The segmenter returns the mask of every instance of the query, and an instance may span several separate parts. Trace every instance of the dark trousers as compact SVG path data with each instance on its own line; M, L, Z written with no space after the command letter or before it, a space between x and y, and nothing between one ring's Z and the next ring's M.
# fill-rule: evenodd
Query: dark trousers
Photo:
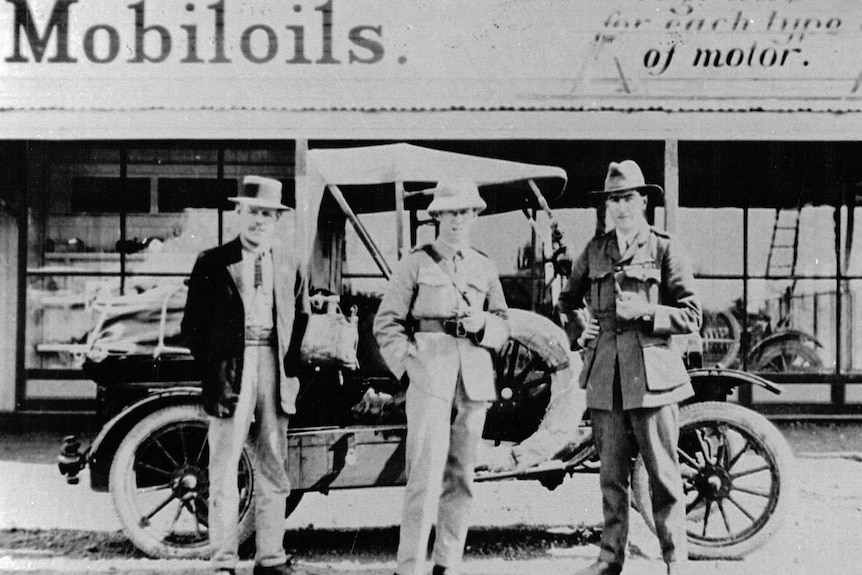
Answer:
M604 523L599 559L623 565L628 535L630 500L629 496L630 478L633 459L641 453L649 476L652 495L653 514L664 560L668 563L687 561L685 523L685 500L676 449L679 435L679 405L673 404L656 408L645 408L622 411L591 410L592 426L601 461L600 470Z

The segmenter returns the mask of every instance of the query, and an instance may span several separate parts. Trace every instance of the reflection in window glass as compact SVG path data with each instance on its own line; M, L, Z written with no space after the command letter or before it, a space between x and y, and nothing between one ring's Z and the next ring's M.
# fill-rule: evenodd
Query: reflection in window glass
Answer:
M751 344L749 367L752 371L775 372L829 372L834 370L836 351L836 314L837 296L834 280L800 280L796 282L788 280L751 280L749 287L749 333Z
M30 241L29 246L28 271L37 271L57 273L64 271L71 272L119 273L119 260L110 252L115 252L120 238L120 217L114 214L98 215L89 215L51 214L42 226L36 225L29 226Z
M27 296L27 325L25 349L25 364L28 369L77 369L83 361L88 335L93 327L93 301L119 292L119 277L73 276L59 274L28 277Z
M145 216L129 216L127 220L127 232L130 248L126 258L126 272L132 274L160 273L165 274L189 274L198 252L218 245L218 211L214 209L188 208L181 213L153 214Z
M87 355L93 359L100 359L110 355L136 354L155 355L178 350L184 343L180 334L180 326L184 311L187 295L187 288L184 277L135 276L128 279L132 285L123 295L105 294L93 301L93 324L87 340Z
M742 334L743 322L740 312L743 295L743 281L737 280L696 279L696 289L701 301L703 316L701 335L703 342L703 367L741 368L745 351Z

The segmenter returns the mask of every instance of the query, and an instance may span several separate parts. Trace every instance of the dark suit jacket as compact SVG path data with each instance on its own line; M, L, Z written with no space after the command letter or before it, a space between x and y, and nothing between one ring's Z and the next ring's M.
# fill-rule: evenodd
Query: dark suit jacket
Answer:
M196 262L189 280L188 298L182 325L182 332L201 373L203 407L208 414L220 417L230 416L239 393L242 379L244 347L245 315L241 293L230 267L242 261L242 244L237 238L228 243L202 252ZM279 403L284 413L295 413L295 397L299 387L298 379L285 375L283 360L290 341L295 315L295 300L298 287L296 264L284 247L273 246L274 296L279 353Z

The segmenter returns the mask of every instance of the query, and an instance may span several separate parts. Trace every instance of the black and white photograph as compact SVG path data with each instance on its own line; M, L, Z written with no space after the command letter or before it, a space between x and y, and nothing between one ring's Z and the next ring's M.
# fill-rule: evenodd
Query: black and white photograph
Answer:
M862 573L862 220L862 70L862 4L840 0L62 0L7 0L0 5L0 395L0 573L284 575L712 575Z

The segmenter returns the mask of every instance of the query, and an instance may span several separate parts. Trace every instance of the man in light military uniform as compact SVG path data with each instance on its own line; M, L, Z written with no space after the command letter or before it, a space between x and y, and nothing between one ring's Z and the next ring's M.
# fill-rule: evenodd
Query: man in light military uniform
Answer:
M500 350L509 339L505 318L507 307L496 267L490 259L470 247L470 228L486 205L472 181L439 182L428 210L439 222L439 237L434 243L415 249L400 261L393 274L374 322L374 331L383 357L397 379L406 372L410 381L406 396L407 429L406 452L407 487L405 492L396 570L399 575L422 575L431 527L436 520L433 575L451 575L459 569L468 527L468 516L472 495L474 465L489 402L496 398L491 350Z
M660 186L647 185L638 164L630 160L610 164L604 189L590 195L604 201L615 228L591 241L576 262L558 303L572 340L586 350L580 384L587 389L587 401L601 461L600 479L603 501L604 527L598 561L577 575L616 575L622 571L628 532L630 475L632 458L640 452L649 475L656 528L669 575L682 573L686 565L685 501L676 449L679 433L679 403L694 394L679 350L672 345L671 334L698 333L702 317L699 300L694 291L691 268L678 243L667 234L650 227L645 219L648 196L662 194Z

